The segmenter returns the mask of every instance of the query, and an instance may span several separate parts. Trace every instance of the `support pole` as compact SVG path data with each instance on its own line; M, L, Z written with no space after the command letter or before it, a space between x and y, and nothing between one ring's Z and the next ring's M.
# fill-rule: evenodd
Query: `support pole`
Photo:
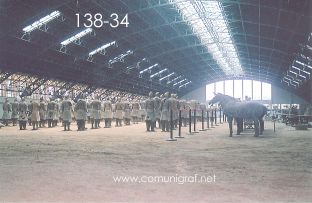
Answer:
M215 123L215 126L217 126L217 109L215 109L214 111L215 117L215 121L214 119Z
M210 119L211 123L211 128L214 128L213 124L214 122L214 110L212 108L211 113L211 121Z
M194 121L193 126L193 133L200 133L196 131L196 108L194 111L194 118L193 123Z
M179 123L178 132L178 136L174 138L185 138L181 136L181 131L182 123L181 110L179 110L179 121L178 125Z
M209 115L209 110L207 110L207 127L209 130L209 124L210 120Z
M274 120L274 132L276 132L275 119Z
M220 107L219 112L219 122L221 125L222 121L221 123L222 116L222 112L220 111L222 111Z
M191 109L189 109L189 134L191 135L192 134L191 129L192 125L191 124Z
M202 110L201 120L202 122L202 129L198 131L206 131L204 128L204 110Z
M177 139L174 139L173 136L173 113L171 109L170 112L170 138L166 141L177 141Z

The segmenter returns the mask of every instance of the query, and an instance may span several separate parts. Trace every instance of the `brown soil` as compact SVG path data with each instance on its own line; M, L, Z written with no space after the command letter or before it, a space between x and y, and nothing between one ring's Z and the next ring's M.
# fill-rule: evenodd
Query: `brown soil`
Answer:
M257 138L253 136L253 132L248 131L239 136L229 137L227 125L223 124L209 130L193 135L186 135L188 128L183 128L184 139L173 142L166 141L169 133L161 133L159 129L154 133L146 133L144 124L133 125L117 128L95 130L63 132L61 128L20 131L15 127L0 128L0 201L46 202L50 201L67 202L114 202L249 202L312 202L312 161L311 157L312 137L311 131L298 131L283 124L277 124L277 132L273 133L273 126L271 122L266 122L264 135ZM202 176L216 176L216 181L211 183L115 183L112 176L183 176L195 174ZM71 128L76 129L76 125Z

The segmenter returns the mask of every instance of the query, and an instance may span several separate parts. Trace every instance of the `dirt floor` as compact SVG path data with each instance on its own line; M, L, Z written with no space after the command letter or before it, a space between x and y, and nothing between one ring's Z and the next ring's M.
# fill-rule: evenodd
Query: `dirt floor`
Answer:
M15 127L0 128L0 201L46 202L50 201L67 202L206 202L312 202L312 161L311 157L312 137L311 129L307 131L297 131L282 124L277 124L276 133L273 132L273 126L272 122L265 122L266 129L263 136L256 138L251 131L229 138L227 124L222 124L212 129L192 135L187 135L188 128L183 128L184 139L173 142L166 141L169 133L161 133L159 129L154 133L146 133L144 123L118 128L79 131L63 132L61 128L20 131ZM117 182L113 179L118 176L129 176L138 177L141 182ZM171 177L171 182L156 182L155 178L160 177ZM207 177L206 182L199 182L197 178L203 176ZM180 181L174 182L174 177ZM196 183L192 177L196 176Z

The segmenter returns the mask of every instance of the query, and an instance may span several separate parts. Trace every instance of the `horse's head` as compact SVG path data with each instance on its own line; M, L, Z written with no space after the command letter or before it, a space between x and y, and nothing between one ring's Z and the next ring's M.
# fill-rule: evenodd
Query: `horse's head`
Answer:
M211 105L217 103L221 101L223 97L223 95L219 93L215 94L215 96L209 101L209 105Z

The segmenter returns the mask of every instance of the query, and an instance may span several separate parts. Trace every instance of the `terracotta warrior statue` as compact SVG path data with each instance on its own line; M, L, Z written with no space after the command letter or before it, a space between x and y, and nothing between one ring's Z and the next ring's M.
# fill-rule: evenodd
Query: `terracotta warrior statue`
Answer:
M72 115L73 111L72 107L72 103L69 99L69 95L66 95L64 99L61 104L61 113L63 121L64 131L70 131L70 125L72 121Z
M169 96L170 96L169 92L166 92L164 95L164 97L161 102L161 122L162 132L169 131L169 127L170 113L170 107Z
M27 103L26 103L24 98L21 98L21 100L18 106L19 118L19 124L20 130L26 130L26 126L28 118L27 114L28 108Z
M100 102L99 97L100 96L96 95L94 100L92 101L90 105L91 109L90 117L91 121L92 129L96 129L99 128L100 121L101 117L101 100Z
M113 118L112 111L113 113L113 109L111 101L107 98L105 102L104 100L103 109L103 116L105 124L105 128L110 128L111 126L111 122Z
M147 131L154 131L155 112L155 101L153 97L153 93L151 92L149 93L149 97L145 102L145 106L146 116L145 118Z

